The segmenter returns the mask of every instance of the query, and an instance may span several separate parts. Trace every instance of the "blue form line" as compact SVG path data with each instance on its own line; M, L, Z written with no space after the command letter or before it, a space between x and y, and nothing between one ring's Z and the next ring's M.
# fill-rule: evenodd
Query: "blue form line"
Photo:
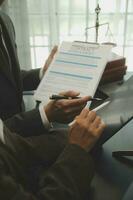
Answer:
M101 57L95 56L90 56L81 54L71 53L64 52L60 52L60 54L71 55L75 56L86 57L94 59L101 59Z
M94 78L90 77L77 75L66 73L53 71L50 71L50 73L53 73L62 75L69 76L76 77L84 79L90 79L90 80Z
M80 65L85 66L89 67L87 66L92 67L97 67L97 65L91 65L93 64L89 65L91 64L86 64L75 62L66 61L58 59L54 62L60 62L69 64Z

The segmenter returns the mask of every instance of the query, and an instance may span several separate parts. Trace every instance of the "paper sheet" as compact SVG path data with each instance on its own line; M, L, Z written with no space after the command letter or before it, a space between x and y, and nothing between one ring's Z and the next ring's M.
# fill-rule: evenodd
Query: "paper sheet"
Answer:
M111 48L111 46L107 45L100 45L91 43L73 42L63 42L60 47L56 56L52 63L42 80L39 86L36 91L34 96L36 100L46 103L49 101L49 97L53 94L57 94L63 91L71 90L75 90L80 92L80 96L84 96L89 95L94 96L96 90L103 72L106 65L107 61Z

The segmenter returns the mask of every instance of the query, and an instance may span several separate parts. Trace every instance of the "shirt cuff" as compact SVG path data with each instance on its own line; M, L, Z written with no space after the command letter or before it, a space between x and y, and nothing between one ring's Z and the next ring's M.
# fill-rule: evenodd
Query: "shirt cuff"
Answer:
M0 139L5 145L5 142L3 130L3 123L1 119L0 120Z
M48 119L44 110L44 105L42 104L39 105L39 110L42 121L42 122L45 127L45 128L49 130L51 127L52 129L52 126Z

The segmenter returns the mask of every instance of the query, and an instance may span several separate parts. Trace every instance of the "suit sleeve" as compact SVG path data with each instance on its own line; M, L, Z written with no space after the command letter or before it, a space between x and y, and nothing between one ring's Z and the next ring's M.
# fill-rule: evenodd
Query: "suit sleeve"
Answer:
M40 69L34 69L27 71L25 70L21 70L21 77L23 84L23 91L27 91L34 90L36 89L40 82L39 73L40 73Z
M22 70L21 73L21 77L23 84L23 89L24 91L31 90L35 90L37 87L40 81L39 78L39 73L40 69L36 69L32 70L28 70L30 71ZM15 53L17 54L17 51L16 38L14 26L12 22L12 21L9 16L2 12L0 13L2 18L5 23L7 29L9 33L7 34L9 34L12 41L16 49Z
M2 199L7 199L18 200L22 199L29 200L69 200L77 200L86 199L89 188L90 182L92 178L93 174L93 165L90 156L83 150L79 147L75 145L69 145L58 159L56 162L47 173L47 174L41 176L41 179L39 188L38 193L34 195L24 190L24 188L19 184L11 177L9 175L4 177L0 179L0 187Z
M4 121L4 124L13 132L15 132L20 135L25 137L34 136L38 135L43 134L47 131L44 126L42 122L42 121L39 110L37 108L30 111L24 112L17 114L10 118Z

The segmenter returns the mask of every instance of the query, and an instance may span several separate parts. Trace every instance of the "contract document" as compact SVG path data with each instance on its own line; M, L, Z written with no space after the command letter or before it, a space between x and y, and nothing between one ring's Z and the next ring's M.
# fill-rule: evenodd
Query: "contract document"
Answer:
M45 103L49 102L49 97L53 94L58 94L63 91L73 90L78 91L80 92L80 96L84 96L89 95L93 97L97 88L102 75L106 65L110 52L112 47L109 45L102 45L90 43L78 42L62 42L62 43L55 57L43 78L40 83L34 95L34 96L37 101L41 101Z

